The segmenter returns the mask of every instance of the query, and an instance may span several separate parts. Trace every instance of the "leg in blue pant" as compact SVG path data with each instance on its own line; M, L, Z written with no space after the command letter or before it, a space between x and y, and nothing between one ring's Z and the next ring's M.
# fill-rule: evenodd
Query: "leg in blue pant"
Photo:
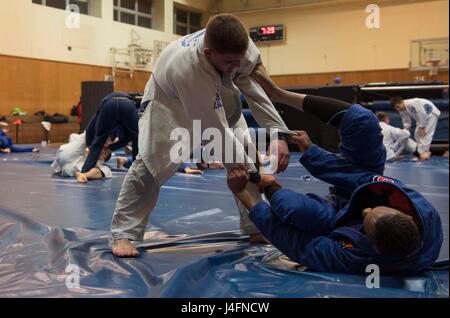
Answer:
M138 153L138 118L136 106L134 102L126 98L114 97L104 101L99 111L91 121L86 131L86 140L90 150L88 157L81 172L85 173L95 167L108 136L112 134L119 129L124 133L119 137L119 141L109 146L110 150L114 151L127 145L131 140L133 143L133 160Z
M87 137L87 144L89 148L89 154L82 169L82 173L85 173L95 167L99 158L101 152L106 142L108 137L115 129L119 122L119 115L118 111L119 105L119 101L111 100L106 100L99 111L91 121L87 129L87 135L93 137ZM88 143L90 138L92 138L92 142Z
M29 152L38 151L37 148L27 147L18 147L13 144L12 139L4 134L3 133L1 137L0 135L0 149L8 149L13 153L25 153Z

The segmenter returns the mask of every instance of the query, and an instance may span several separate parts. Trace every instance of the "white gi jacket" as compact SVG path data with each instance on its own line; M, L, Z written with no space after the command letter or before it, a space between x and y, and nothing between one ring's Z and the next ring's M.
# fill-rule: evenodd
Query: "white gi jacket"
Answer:
M250 76L256 65L261 62L260 55L254 43L250 40L249 48L241 67L231 75L221 76L209 62L203 54L205 29L171 43L163 52L156 63L151 77L146 86L142 102L151 101L139 123L139 153L147 168L160 185L173 175L177 167L170 162L170 150L176 141L168 141L172 130L180 127L188 129L192 133L192 120L201 120L202 130L212 127L217 128L224 134L225 128L234 127L246 127L242 112L240 98L240 91L246 95L248 103L254 117L261 127L279 129L280 132L290 132L272 104L264 91Z
M85 133L81 134L71 134L69 139L69 143L63 145L59 148L57 152L55 161L51 165L53 174L60 175L64 177L76 177L76 172L80 172L85 162L87 157L86 150L87 147L85 137ZM103 161L98 160L96 168L100 169L106 178L112 178L112 174L111 170L107 165L103 165Z
M264 91L250 76L254 68L261 59L256 46L250 41L249 49L240 68L233 74L221 76L203 54L205 29L171 43L163 52L156 63L151 77L146 86L142 103L149 102L139 122L139 154L126 176L119 195L113 217L111 229L114 240L123 239L138 241L143 239L150 214L156 204L161 186L177 171L183 160L188 160L190 153L176 163L171 156L172 149L181 144L191 152L200 148L202 137L192 135L202 133L209 128L215 128L227 142L232 141L234 151L239 154L233 157L244 158L248 171L256 171L254 164L246 157L243 146L227 128L239 128L246 130L247 126L241 110L240 91L245 94L253 115L261 127L279 129L279 132L290 133ZM242 203L235 197L239 210L241 231L247 235L259 232L248 217L248 213ZM190 137L181 141L171 138L171 132L183 130L189 133ZM256 198L261 196L256 184L248 184L247 189ZM234 166L234 162L215 157L216 160L222 161L228 170ZM193 120L201 120L201 128L199 132L193 126ZM251 145L249 134L244 132L245 138L244 143ZM229 154L222 151L226 159ZM230 138L226 139L225 132Z
M389 125L384 122L380 122L380 127L382 128L383 140L387 153L386 160L394 160L401 154L403 150L412 153L414 152L417 145L414 141L410 140L411 133L406 129L402 129Z
M422 128L426 128L428 124L430 117L434 115L434 116L439 117L441 113L437 107L430 101L426 99L418 98L414 98L412 99L408 99L404 101L406 107L406 111L400 113L402 120L404 128L408 130L411 128L411 117L416 121L417 127Z

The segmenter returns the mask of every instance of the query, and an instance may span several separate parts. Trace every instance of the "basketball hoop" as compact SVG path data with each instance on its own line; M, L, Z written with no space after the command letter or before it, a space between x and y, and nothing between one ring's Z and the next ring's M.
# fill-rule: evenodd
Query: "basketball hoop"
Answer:
M430 66L430 70L429 75L432 76L436 76L438 73L440 64L440 60L436 59L435 60L431 60L426 62L428 66L429 64Z
M148 70L148 66L152 63L154 54L154 49L150 48L142 47L139 43L141 38L137 32L131 29L130 38L130 43L127 48L116 48L114 47L110 48L110 56L112 67L112 76L114 80L117 72L128 72L130 78L133 78L136 70ZM127 70L121 70L123 69L129 69Z

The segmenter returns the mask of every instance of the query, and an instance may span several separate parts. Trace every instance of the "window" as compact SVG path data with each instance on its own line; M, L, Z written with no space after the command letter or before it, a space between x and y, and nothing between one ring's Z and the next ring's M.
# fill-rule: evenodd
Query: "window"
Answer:
M93 0L32 0L32 3L46 6L64 10L70 5L77 5L79 9L81 14L89 15L91 14L90 9L91 1Z
M135 25L147 28L152 28L152 8L153 4L151 0L114 0L114 21Z
M176 34L181 35L185 35L196 32L202 28L202 14L188 9L176 7L174 10L174 30Z

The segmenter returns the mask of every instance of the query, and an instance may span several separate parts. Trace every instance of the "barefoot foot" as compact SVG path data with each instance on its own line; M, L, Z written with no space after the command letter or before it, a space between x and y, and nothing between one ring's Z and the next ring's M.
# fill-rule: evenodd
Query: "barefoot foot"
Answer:
M120 257L135 257L139 256L139 253L135 246L127 239L123 239L119 240L115 240L112 246L112 251L113 255Z
M422 154L419 159L420 161L424 161L429 159L431 157L432 153L430 152L426 152Z
M88 181L88 179L85 174L78 172L76 174L77 182L80 183L87 183Z

